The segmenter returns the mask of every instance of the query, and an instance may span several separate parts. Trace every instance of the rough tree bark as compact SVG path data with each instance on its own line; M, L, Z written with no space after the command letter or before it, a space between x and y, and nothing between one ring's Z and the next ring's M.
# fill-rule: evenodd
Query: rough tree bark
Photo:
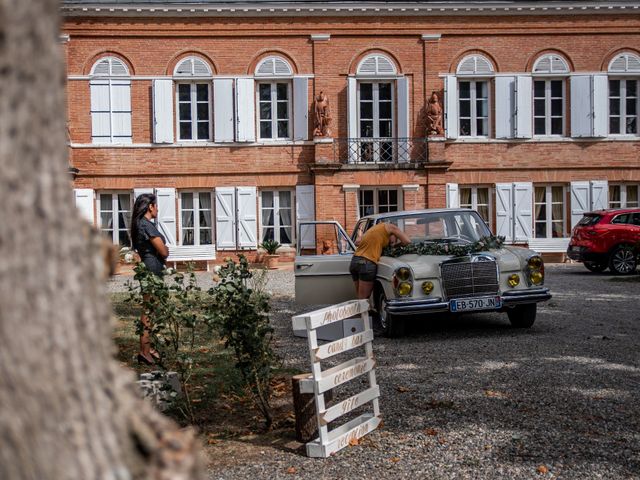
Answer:
M0 0L0 479L109 479L118 480L152 478L175 480L198 477L202 469L197 457L197 439L191 430L181 430L138 398L132 387L133 375L121 368L113 358L112 323L105 285L105 264L100 255L101 239L83 224L73 204L67 170L68 166L65 142L64 72L58 40L59 6L57 0Z

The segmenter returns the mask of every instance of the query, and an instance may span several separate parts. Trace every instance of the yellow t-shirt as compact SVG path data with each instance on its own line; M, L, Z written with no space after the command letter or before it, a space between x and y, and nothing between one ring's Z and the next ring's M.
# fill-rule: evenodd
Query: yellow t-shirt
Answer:
M360 256L368 259L377 264L384 248L389 245L390 239L390 234L387 232L385 223L379 223L365 232L354 254L356 256Z

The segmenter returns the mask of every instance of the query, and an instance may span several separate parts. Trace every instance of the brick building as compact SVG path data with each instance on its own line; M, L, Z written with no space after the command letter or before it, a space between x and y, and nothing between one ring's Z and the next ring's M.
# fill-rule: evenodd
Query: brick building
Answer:
M360 215L391 210L460 206L476 208L497 234L547 250L563 251L572 226L587 209L638 205L640 178L639 143L640 1L361 2L225 1L63 0L62 42L67 62L70 165L78 171L74 181L76 203L83 213L116 241L124 244L132 201L139 192L154 191L159 195L160 223L178 256L202 259L246 249L253 259L262 239L274 238L284 245L295 246L297 223L304 219L337 220L350 232ZM330 105L330 135L314 136L314 100L323 91ZM441 133L426 134L427 116L440 111L430 101L435 91L444 112Z

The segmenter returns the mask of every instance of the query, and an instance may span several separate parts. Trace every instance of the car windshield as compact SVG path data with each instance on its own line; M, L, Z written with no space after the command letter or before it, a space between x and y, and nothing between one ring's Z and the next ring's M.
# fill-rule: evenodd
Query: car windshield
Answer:
M424 241L472 243L492 234L487 226L476 212L470 211L460 211L428 212L382 218L378 221L393 223L406 233L413 243Z

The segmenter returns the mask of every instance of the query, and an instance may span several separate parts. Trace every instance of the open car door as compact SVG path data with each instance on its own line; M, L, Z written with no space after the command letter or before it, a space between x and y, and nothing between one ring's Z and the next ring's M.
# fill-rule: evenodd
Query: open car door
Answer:
M355 249L354 245L338 222L331 221L300 222L298 229L297 252L294 265L296 302L300 304L334 304L357 298L355 288L349 272L349 265Z

